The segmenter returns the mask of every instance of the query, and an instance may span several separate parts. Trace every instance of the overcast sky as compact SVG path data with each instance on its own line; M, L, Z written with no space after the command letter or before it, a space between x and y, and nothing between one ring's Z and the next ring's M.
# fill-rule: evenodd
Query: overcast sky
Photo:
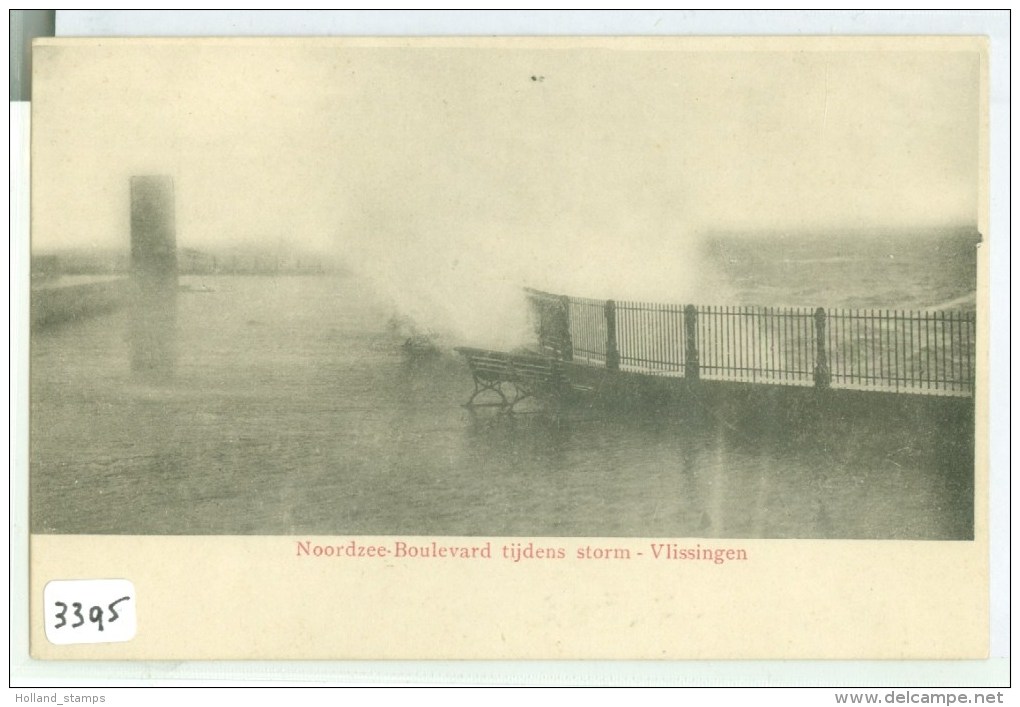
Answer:
M128 245L128 177L140 173L170 174L176 183L178 242L192 247L252 240L269 243L294 241L385 270L397 259L443 271L469 267L537 281L569 262L597 279L645 272L650 262L681 257L708 231L903 229L978 226L981 55L976 44L958 44L953 52L919 42L848 44L759 42L758 47L661 40L636 49L597 39L582 46L529 41L484 47L452 39L429 46L368 46L323 40L150 42L65 40L37 48L33 110L34 246L41 248L73 244ZM611 269L599 256L613 252Z

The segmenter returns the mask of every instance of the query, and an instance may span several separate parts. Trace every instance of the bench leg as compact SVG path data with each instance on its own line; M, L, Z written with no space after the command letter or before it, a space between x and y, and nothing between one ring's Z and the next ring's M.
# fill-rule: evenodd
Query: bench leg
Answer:
M534 392L529 388L514 382L514 397L511 402L510 400L508 412L513 412L513 407L519 402L527 398L534 396Z
M477 396L485 391L490 390L499 395L502 401L498 407L512 407L512 404L501 389L501 381L488 381L482 380L476 377L473 377L475 388L473 393L464 405L466 407L475 407L474 401Z

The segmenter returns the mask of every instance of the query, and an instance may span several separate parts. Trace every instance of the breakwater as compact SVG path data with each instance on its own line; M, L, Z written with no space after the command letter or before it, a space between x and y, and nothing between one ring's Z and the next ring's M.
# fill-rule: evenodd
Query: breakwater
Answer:
M109 312L123 305L128 296L130 282L128 278L116 276L65 276L33 285L31 291L31 324L33 328L48 326L81 319Z

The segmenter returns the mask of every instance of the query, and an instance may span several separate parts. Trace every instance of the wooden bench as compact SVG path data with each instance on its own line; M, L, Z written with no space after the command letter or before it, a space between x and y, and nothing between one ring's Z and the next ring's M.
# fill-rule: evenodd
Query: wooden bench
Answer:
M465 357L473 377L475 389L464 407L496 406L511 411L518 402L541 393L548 393L557 396L571 387L564 374L562 363L554 358L528 353L521 354L465 347L457 347L456 351ZM498 394L501 403L474 403L475 399L486 390ZM512 388L512 398L508 397L504 385Z

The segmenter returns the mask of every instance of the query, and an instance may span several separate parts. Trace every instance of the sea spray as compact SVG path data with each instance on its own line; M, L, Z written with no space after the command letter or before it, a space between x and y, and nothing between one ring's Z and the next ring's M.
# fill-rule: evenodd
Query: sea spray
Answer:
M445 345L467 344L502 349L511 349L529 344L534 340L524 292L519 279L509 277L472 250L461 250L439 240L427 244L424 239L413 239L393 248L370 242L358 243L345 254L354 270L393 310L390 327L406 340L430 339Z
M619 239L604 230L591 232L586 240L563 226L550 225L545 232L512 233L506 224L467 229L427 214L417 230L406 216L393 225L380 218L363 218L363 233L346 232L342 253L351 266L393 309L395 328L408 340L424 335L454 345L464 344L505 350L534 344L535 336L523 288L528 287L585 297L685 303L707 299L725 302L728 289L701 247L701 240L692 234L673 233L668 237L651 227L638 233L625 229Z

